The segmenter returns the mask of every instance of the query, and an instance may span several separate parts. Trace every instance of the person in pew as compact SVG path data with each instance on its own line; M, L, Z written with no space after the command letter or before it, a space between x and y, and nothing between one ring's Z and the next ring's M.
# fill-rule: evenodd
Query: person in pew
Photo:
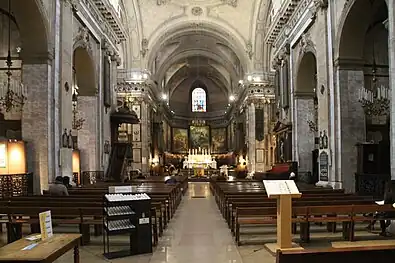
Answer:
M225 173L222 172L217 178L216 181L227 181L227 179Z
M66 187L68 189L72 188L72 185L70 183L70 178L67 176L65 176L61 179L63 179L63 183Z
M386 230L390 225L391 224L391 220L387 220L388 218L390 219L395 217L395 211L391 212L376 212L375 217L377 219L380 221L380 226L381 230L380 235L383 236L390 236L390 235ZM391 204L395 203L395 194L392 187L391 183L387 183L385 188L384 197L384 204ZM373 220L367 227L368 230L371 231L374 229L374 224L375 224L377 220Z
M63 178L62 176L58 176L55 178L55 182L49 186L49 191L50 195L57 196L69 196L68 191L66 187L63 182Z

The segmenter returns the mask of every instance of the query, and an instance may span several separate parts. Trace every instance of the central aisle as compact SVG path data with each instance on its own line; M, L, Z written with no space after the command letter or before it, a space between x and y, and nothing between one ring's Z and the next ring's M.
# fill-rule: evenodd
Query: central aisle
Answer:
M235 245L230 232L217 207L214 199L211 195L209 187L209 183L189 183L189 189L188 193L184 198L175 215L164 234L149 263L158 263L162 262L177 263L241 263L242 259Z

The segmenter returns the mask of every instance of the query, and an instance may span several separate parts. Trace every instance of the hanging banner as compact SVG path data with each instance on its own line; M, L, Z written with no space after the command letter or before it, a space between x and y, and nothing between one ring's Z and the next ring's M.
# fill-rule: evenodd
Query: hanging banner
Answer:
M0 143L0 168L6 168L7 164L7 152L6 143Z

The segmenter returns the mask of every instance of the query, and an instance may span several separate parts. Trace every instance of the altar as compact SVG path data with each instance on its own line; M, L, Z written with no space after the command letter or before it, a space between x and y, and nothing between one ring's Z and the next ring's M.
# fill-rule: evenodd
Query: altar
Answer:
M189 150L187 159L183 162L183 168L186 169L209 169L209 168L213 169L217 169L217 163L213 158L210 153L211 152L207 149L203 149L200 148L196 149L191 149Z

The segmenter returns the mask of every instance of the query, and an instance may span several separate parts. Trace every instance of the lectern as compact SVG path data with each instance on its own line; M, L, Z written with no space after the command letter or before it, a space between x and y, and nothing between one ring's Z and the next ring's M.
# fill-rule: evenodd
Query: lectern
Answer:
M269 198L276 198L277 200L277 249L287 249L292 248L292 234L291 230L292 226L292 198L300 198L301 194L293 180L264 180L263 182L265 186L266 192Z

